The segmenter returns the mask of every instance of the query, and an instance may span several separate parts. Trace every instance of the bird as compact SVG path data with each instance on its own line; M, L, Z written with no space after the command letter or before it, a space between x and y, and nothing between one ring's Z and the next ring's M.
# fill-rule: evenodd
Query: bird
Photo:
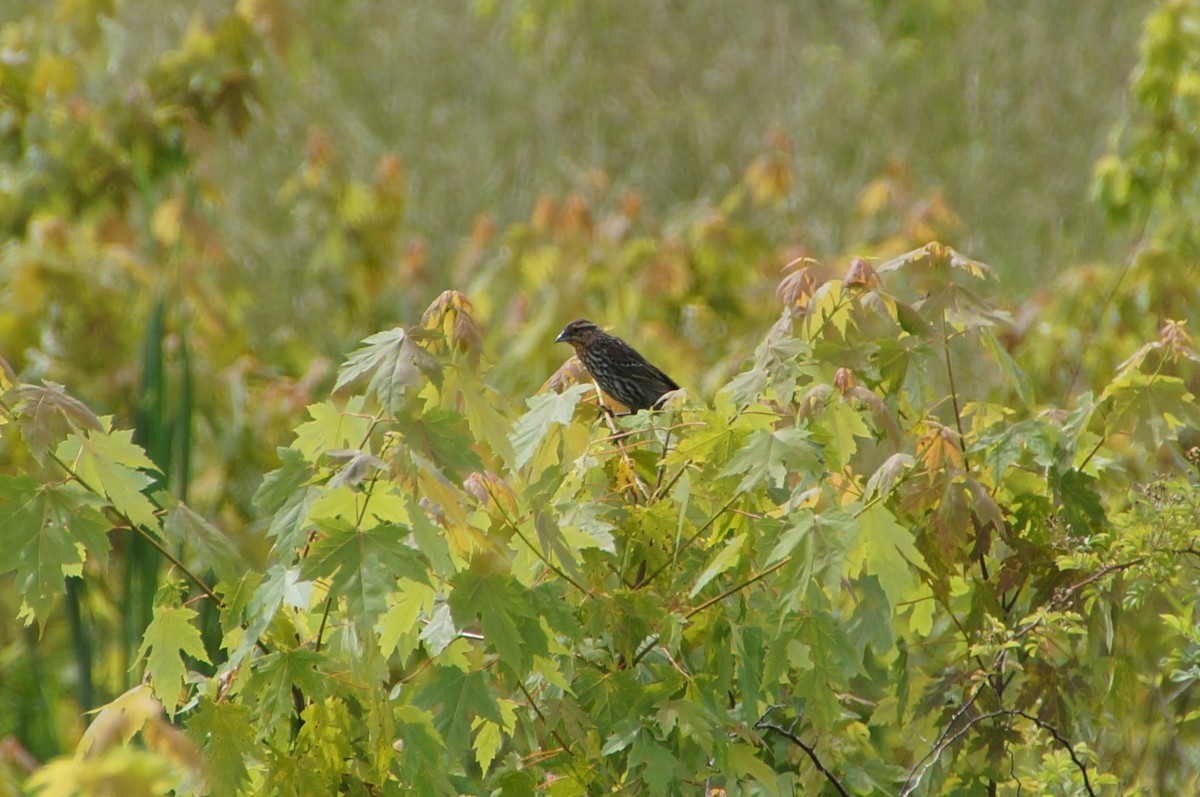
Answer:
M585 319L578 319L566 325L554 341L569 343L597 385L608 395L627 407L632 414L645 409L658 409L665 394L679 389L679 385L661 370L649 362L637 351L623 340L607 333L594 323Z

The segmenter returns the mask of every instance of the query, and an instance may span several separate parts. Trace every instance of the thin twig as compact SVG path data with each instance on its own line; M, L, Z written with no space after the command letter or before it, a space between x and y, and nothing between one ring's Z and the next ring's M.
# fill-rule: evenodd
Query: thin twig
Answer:
M509 515L488 483L484 480L482 483L492 500L493 504L523 543L551 570L558 576L586 595L590 592L559 567L554 564L544 553L531 543L513 518Z
M943 350L947 373L951 400L959 439L959 445L963 458L964 469L970 471L967 449L967 443L962 423L961 414L950 355L949 340L946 330L945 312L943 309L941 321L943 337Z
M146 539L157 551L190 580L210 599L220 608L225 608L224 602L201 578L190 570L183 562L156 539L154 535L140 524L135 523L127 514L118 509L109 501L109 508L129 529ZM88 492L98 496L106 497L104 493L94 488L53 451L48 451L49 456L75 481Z
M1096 797L1088 775L1086 762L1079 758L1070 742L1060 733L1056 727L1027 712L1015 709L1012 714L1019 716L1032 722L1042 729L1051 734L1054 739L1066 749L1074 763L1082 774L1085 789L1090 797Z
M762 579L791 561L791 556L789 555L741 583L698 605L690 610L684 615L684 619L688 619Z
M787 739L804 751L816 768L837 791L842 797L849 797L849 793L834 774L823 764L816 752L815 745L808 745L792 731L763 719L755 724L756 729L773 731Z
M322 612L321 619L315 642L315 651L320 652L323 640L323 635L331 609L334 596L331 585L331 589L328 595Z
M905 797L917 788L926 771L936 760L944 749L952 744L966 732L977 720L973 720L961 728L958 733L951 736L952 730L966 712L970 710L979 697L983 690L986 682L981 682L966 701L956 711L932 747L911 769L900 792L900 797Z
M1051 735L1068 750L1074 763L1082 773L1086 790L1091 797L1095 797L1086 768L1086 763L1079 758L1067 739L1054 727L1032 715L1017 709L1000 709L975 716L956 730L958 723L977 701L984 688L992 682L990 677L980 683L953 715L932 747L911 769L898 797L907 797L917 789L926 772L946 750L962 738L973 727L980 722L1000 716L1019 716L1033 722ZM1129 561L1106 566L1075 583L1056 592L1046 607L1052 610L1063 605L1075 594L1087 586L1113 573L1125 570L1142 563L1146 557L1139 557ZM1040 617L1015 630L1010 639L1017 640L1043 625L1044 619ZM993 661L989 676L1003 670L1008 648L999 652ZM996 690L999 697L1002 688Z
M714 524L716 520L728 510L742 496L736 493L710 517L690 538L677 548L672 558L650 574L641 582L642 586L651 582L666 569L674 564L676 558L681 551L689 546Z
M657 486L655 491L651 498L651 503L655 503L668 493L680 480L691 464L691 460L687 460L677 473L663 484Z
M733 587L689 610L684 616L685 621L728 597L760 580L790 561L791 557L787 556L759 573ZM629 666L636 666L658 643L661 638L661 634L656 634L651 637L649 642L635 655Z
M551 735L560 746L564 752L570 754L570 747L562 738L556 729L549 726L545 716L536 703L536 702L522 681L519 678L516 682L520 690L528 701L530 706L538 717L547 727L547 729Z

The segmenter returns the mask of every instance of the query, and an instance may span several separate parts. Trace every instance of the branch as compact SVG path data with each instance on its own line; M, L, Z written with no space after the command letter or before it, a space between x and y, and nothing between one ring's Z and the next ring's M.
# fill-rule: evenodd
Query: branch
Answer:
M492 499L492 503L497 509L522 542L554 573L586 596L589 592L577 581L570 576L561 568L557 566L527 538L513 518L509 515L489 484L483 480L484 488Z
M745 581L728 589L716 596L691 609L684 616L684 620L688 619L730 596L755 583L781 567L791 561L791 556L789 555L774 564L749 578Z
M959 404L950 354L949 343L949 338L946 331L945 311L943 309L941 321L943 340L943 350L951 398L959 440L959 446L963 457L964 469L970 471L967 449L967 443L962 423L961 413Z
M710 517L690 538L677 548L673 556L664 564L642 579L639 587L650 583L665 570L675 563L680 552L688 547L712 526L720 516L724 514L742 496L736 493Z
M1096 797L1088 775L1086 762L1079 758L1069 741L1058 731L1056 727L1042 720L1035 716L1020 710L1012 710L1012 714L1023 718L1033 723L1050 734L1054 739L1066 749L1075 765L1080 771L1082 775L1085 789L1090 797Z
M718 603L728 597L755 583L786 564L791 560L791 556L786 556L778 562L751 577L745 581L726 590L720 594L704 602L685 613L682 618L686 620ZM630 666L636 666L657 644L662 634L655 634L642 650L638 652L630 662ZM661 572L662 568L655 573Z
M516 682L520 690L528 701L530 706L538 717L547 727L547 729L565 753L570 754L570 747L563 739L555 728L551 727L547 721L543 713L537 705L535 700L521 680L518 678Z
M210 599L220 608L225 608L223 601L200 577L195 574L177 557L173 554L147 529L133 522L131 518L108 501L108 509L127 527L147 540L157 551L190 580ZM49 456L75 481L88 492L107 500L104 493L94 488L75 471L71 466L52 451L48 451Z
M809 745L804 742L792 731L762 719L754 725L756 729L773 731L786 738L805 752L816 768L837 791L843 797L849 797L849 794L834 774L822 763L815 750L815 745Z
M910 772L898 797L907 797L916 790L928 769L933 766L942 753L961 739L978 723L999 717L1020 717L1029 721L1048 733L1067 751L1075 765L1081 773L1085 789L1089 797L1097 797L1088 776L1086 761L1080 758L1069 741L1060 733L1056 727L1025 711L1014 709L1000 709L975 716L951 735L951 731L958 719L975 701L983 687L982 683L974 693L955 714L935 744Z
M934 745L911 769L900 792L900 797L906 797L917 789L926 772L937 760L944 751L955 743L972 727L979 722L1005 712L994 712L977 716L969 721L951 736L951 731L964 714L974 705L984 688L986 680L978 685L972 694L954 714Z

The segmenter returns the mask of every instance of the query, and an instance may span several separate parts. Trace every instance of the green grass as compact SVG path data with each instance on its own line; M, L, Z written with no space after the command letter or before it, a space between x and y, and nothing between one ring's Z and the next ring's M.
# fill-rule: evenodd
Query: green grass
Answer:
M595 188L596 169L610 178L600 196L632 188L644 194L649 216L664 221L688 206L718 199L737 181L771 129L780 128L792 142L797 178L790 206L798 243L824 259L850 253L859 244L853 211L862 188L894 159L907 163L917 194L938 187L965 221L959 247L999 267L1014 295L1025 294L1066 265L1121 256L1124 242L1111 236L1087 196L1092 166L1120 116L1141 20L1152 6L1151 0L1095 0L1074 4L929 0L831 0L821 3L642 0L575 3L510 0L484 18L465 0L431 3L298 0L293 4L300 34L284 69L266 67L271 109L245 140L223 142L205 159L229 198L223 226L254 282L295 280L295 265L309 253L277 191L302 159L305 138L315 125L329 129L353 172L368 177L381 153L401 153L412 185L407 214L409 230L428 239L435 271L454 252L477 214L487 212L503 223L525 218L539 193ZM106 42L122 44L95 92L123 95L127 78L178 37L194 14L227 5L121 2ZM521 39L516 16L528 9L543 15L540 35ZM282 321L294 308L265 311Z
M232 162L275 174L260 186L269 190L294 163L307 129L313 123L328 126L365 173L384 150L402 153L412 174L411 226L429 239L434 253L451 252L477 212L491 212L503 222L525 217L537 193L588 186L591 170L602 169L616 186L642 190L654 215L663 219L682 205L718 198L738 178L772 127L779 126L793 143L798 178L793 208L806 245L820 256L833 257L856 243L850 222L860 190L894 158L909 164L917 190L938 186L964 219L966 249L999 266L1015 290L1022 293L1067 264L1121 254L1086 195L1092 166L1120 114L1140 21L1152 3L1100 0L1084 4L863 2L733 4L715 0L684 2L583 3L549 17L541 39L515 47L510 14L480 20L466 3L389 5L366 2L303 5L301 13L312 39L301 75L280 85L273 119L254 133ZM246 193L259 206L264 194Z

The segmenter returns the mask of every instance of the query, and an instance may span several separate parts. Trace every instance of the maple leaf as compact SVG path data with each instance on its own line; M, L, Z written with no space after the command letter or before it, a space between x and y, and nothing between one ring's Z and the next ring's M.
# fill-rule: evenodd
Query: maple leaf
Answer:
M818 472L823 470L820 449L810 440L808 431L796 428L785 428L780 430L761 429L752 433L746 444L732 457L720 475L723 477L745 473L744 477L737 489L741 491L751 490L765 483L775 486L781 486L788 471Z
M146 660L152 686L168 715L173 716L179 702L180 691L183 685L186 669L180 653L186 654L202 662L209 663L198 628L194 623L197 613L188 607L159 605L154 608L152 621L146 629L139 652Z
M529 409L512 427L511 440L515 458L514 463L518 469L523 468L533 457L555 427L570 423L573 418L576 405L585 393L593 389L590 384L574 385L560 393L544 393L529 398L526 403Z
M132 430L101 431L87 430L81 433L73 433L58 446L57 456L69 464L84 484L107 498L115 509L134 523L152 531L157 531L159 527L155 506L142 492L156 480L145 471L157 471L157 467L146 455L143 449L132 442Z
M99 432L105 430L99 418L81 402L67 394L64 386L53 382L44 381L42 386L21 384L8 391L4 399L13 403L23 438L37 461L44 464L46 456L56 443L74 431L90 430Z
M101 513L102 501L72 483L57 485L43 485L28 476L0 476L0 523L10 555L0 558L0 573L16 571L18 591L30 616L45 621L63 590L63 578L69 575L79 576L84 550L106 564L109 547L107 533L111 526Z
M487 673L480 671L464 672L454 667L434 666L433 671L425 687L417 697L416 704L433 712L435 727L452 749L467 748L473 717L480 716L498 725L504 725L504 720L491 687L491 680Z
M322 534L312 545L300 572L305 579L332 578L331 590L345 597L353 613L371 625L386 609L386 596L393 588L397 577L405 577L418 582L429 582L426 570L417 553L404 542L405 530L390 524L383 524L362 530L345 519L321 520L318 526Z
M456 622L461 627L473 623L476 617L480 617L485 641L499 653L501 661L517 674L525 672L532 655L545 654L548 649L548 642L537 615L528 600L527 592L513 577L497 574L484 576L469 571L458 574L452 582L455 588L448 600Z
M352 382L370 374L368 389L388 412L396 412L401 406L407 389L419 387L426 378L440 384L441 366L433 357L415 342L416 333L398 327L390 330L377 333L363 340L361 347L354 351L340 369L334 388L335 392Z

